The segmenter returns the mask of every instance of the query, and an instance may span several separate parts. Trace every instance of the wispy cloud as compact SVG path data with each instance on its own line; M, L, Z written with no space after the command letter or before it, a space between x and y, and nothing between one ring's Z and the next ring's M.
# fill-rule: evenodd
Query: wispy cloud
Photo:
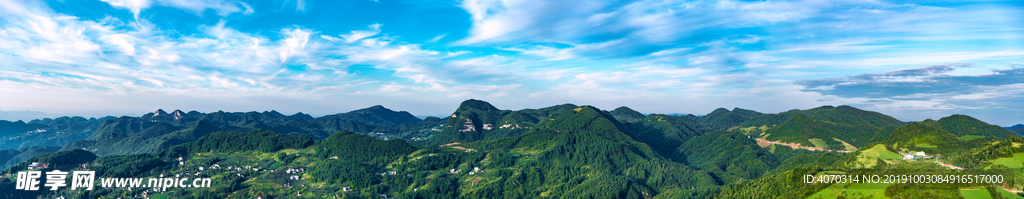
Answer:
M970 64L957 64L953 65L938 65L895 70L882 73L871 73L839 78L813 79L796 81L796 84L804 87L803 91L813 92L847 98L857 98L870 99L874 106L887 109L961 110L968 109L1008 109L1017 111L1022 110L1024 101L1019 100L1024 93L1021 88L1024 84L1024 68L1015 67L1010 69L995 70L987 74L963 75L954 75L950 73L961 68L970 68Z
M207 9L213 9L218 15L225 16L234 13L241 12L244 14L250 14L255 11L247 4L239 1L207 0L122 0L100 0L117 8L128 9L137 17L141 11L150 8L154 3L158 5L178 8L188 10L196 14L200 14ZM303 0L299 0L299 4L302 5Z

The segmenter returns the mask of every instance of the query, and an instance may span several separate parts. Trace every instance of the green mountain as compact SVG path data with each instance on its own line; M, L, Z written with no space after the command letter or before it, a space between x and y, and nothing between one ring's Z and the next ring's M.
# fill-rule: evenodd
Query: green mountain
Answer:
M629 108L625 106L622 106L617 108L610 112L611 115L617 120L624 123L630 123L642 120L646 116L641 113Z
M314 140L307 135L291 136L283 135L272 131L260 130L255 130L245 133L233 131L220 131L207 134L199 138L195 141L175 146L165 153L167 157L180 157L189 158L198 153L209 153L213 152L226 153L231 153L244 151L274 152L284 149L300 149L305 148L314 144Z
M660 153L667 157L677 157L678 147L690 138L703 134L703 131L699 129L699 125L695 116L673 116L657 114L648 116L642 120L626 124L630 129L636 139L647 144Z
M857 148L865 146L871 143L880 141L889 135L895 128L903 125L904 123L893 118L876 112L866 111L848 106L833 107L829 105L804 111L793 110L777 114L770 114L753 119L741 125L740 131L752 136L767 136L767 140L791 143L798 143L802 146L836 150L844 150L853 151ZM786 121L777 125L773 123L783 120Z
M524 135L520 136L461 145L488 153L487 163L481 166L490 170L496 170L498 175L487 175L494 179L486 182L466 185L468 191L460 195L471 198L516 197L533 197L542 196L564 198L630 198L651 197L657 193L669 190L690 193L689 186L712 186L716 183L710 174L694 170L686 165L671 161L661 156L646 145L633 139L629 130L607 113L590 106L583 106L552 117L543 121Z
M721 131L714 131L688 140L680 146L677 159L683 160L687 163L708 172L712 173L721 184L731 184L742 179L748 180L757 179L763 174L775 168L780 165L780 160L769 151L758 146L755 141L740 133Z
M119 118L105 121L97 128L95 132L86 139L88 140L121 139L143 131L150 127L151 127L159 123L140 118L124 116Z
M0 170L6 170L10 166L23 162L30 158L41 154L57 152L61 148L56 146L33 146L16 150L12 149L0 150L0 161L7 160L0 165Z
M889 137L881 141L892 149L897 149L905 148L911 151L924 151L930 153L940 153L947 154L962 148L965 142L959 139L953 134L929 124L934 122L927 120L924 122L914 122L906 125L895 130Z
M19 121L11 122L0 120L0 150L5 149L19 149L34 146L59 146L85 138L92 134L101 123L114 117L95 118L71 117L66 116L53 119L49 118L32 120L27 123Z
M1018 134L998 126L989 124L969 116L956 114L942 118L932 123L931 125L936 126L953 134L958 137L962 137L966 136L968 137L981 136L988 140L1004 139L1008 136L1017 136Z
M769 126L782 124L797 114L802 114L812 119L852 125L857 125L866 124L878 127L891 126L901 126L905 123L886 115L871 111L865 111L850 106L842 105L837 107L829 106L824 106L806 110L792 110L776 114L766 114L752 119L740 125L741 127L760 126Z
M699 121L704 131L722 130L740 125L742 123L762 115L762 113L750 110L735 108L731 111L724 108L719 108L706 115L700 117Z
M340 131L325 139L317 142L315 147L317 150L316 156L323 159L330 159L334 158L359 163L378 165L385 165L398 158L416 150L416 148L401 140L379 140L363 135L356 134L349 131Z
M167 123L160 123L152 124L147 121L136 118L123 117L115 120L109 120L99 127L97 131L87 139L74 142L63 146L62 151L77 149L86 150L101 156L109 155L143 153L155 153L164 151L173 146L184 143L194 141L207 134L214 132L224 130L220 128L207 123L203 121L197 121L190 125L180 127L171 125ZM153 125L148 127L145 125Z
M376 126L384 126L393 127L405 123L416 123L420 121L420 119L405 111L395 112L380 105L376 105L371 107L352 111L345 113L330 115L330 117L335 117L341 120L364 123L365 124Z
M20 134L21 133L47 127L46 125L36 124L28 124L22 121L18 121L12 122L4 120L0 120L0 137L7 137Z
M920 122L913 122L897 129L889 136L881 141L894 149L899 149L904 148L911 151L924 151L930 153L950 154L953 153L963 152L973 148L984 146L989 140L1001 140L1010 137L1015 137L1018 135L1001 127L989 124L965 115L953 115L942 118L937 121L928 119Z
M75 149L75 150L63 151L38 155L32 157L23 162L10 167L11 168L6 169L6 173L13 173L18 171L25 170L30 163L36 162L49 169L58 169L66 171L79 167L84 163L94 160L97 156L87 151Z
M1021 158L1024 158L1024 138L1012 136L1012 137L964 152L964 155L950 158L951 163L968 169L975 168L979 168L1004 167L1001 169L1010 169L1015 166L1019 168L1021 165Z
M496 138L501 136L485 136L484 131L493 130L496 124L500 122L501 117L512 112L505 110L499 110L492 105L484 101L471 99L462 102L444 126L442 131L430 140L438 140L442 142L435 142L435 144L445 143L451 141L474 141L484 139L487 137L492 137Z
M758 116L763 114L754 111L736 108L731 111L723 108L719 108L708 114L700 117L692 115L673 115L655 114L649 115L639 120L626 119L633 122L622 122L631 129L635 138L649 145L664 156L669 157L681 157L678 153L678 149L681 144L693 137L702 135L709 132L729 129Z
M463 102L448 120L443 130L430 139L420 142L414 142L418 146L431 146L454 142L461 142L498 139L520 135L526 132L531 128L562 113L578 108L576 105L566 104L538 109L526 109L517 111L501 110L484 101L471 99ZM628 129L629 135L649 145L664 156L672 158L677 151L678 146L691 137L715 130L724 130L763 114L754 111L736 108L731 111L723 108L717 109L711 113L702 117L690 115L682 116L674 116L657 114L646 116L627 107L620 107L610 112L605 112L614 120L618 122Z
M645 116L624 106L608 112L593 107L567 104L538 109L501 110L481 100L466 100L449 118L432 118L390 126L366 123L376 116L361 122L334 116L316 118L267 112L193 114L176 111L140 117L125 117L103 122L89 139L67 145L62 152L39 154L10 168L0 176L23 170L33 161L46 162L51 169L80 169L87 167L103 177L154 178L169 175L213 178L213 188L170 188L166 190L114 188L89 191L0 191L0 198L47 198L52 197L91 198L142 197L143 191L151 198L506 198L861 198L973 197L983 192L994 198L1013 198L1004 188L1024 189L1018 170L1024 153L1024 141L1005 130L963 115L906 124L890 117L846 106L793 110L776 114L764 114L742 109L718 109L704 116L656 114ZM910 174L921 170L933 174L969 174L1010 170L1004 184L922 186L913 184L803 183L806 175L831 174ZM850 153L814 151L755 141L761 135L770 140L781 140L833 149L851 149ZM937 159L904 160L902 153L921 151L943 155ZM14 177L0 177L0 190L13 190ZM0 155L46 151L38 148L3 151ZM399 135L427 140L410 143L403 139L381 139ZM938 162L966 168L962 170L945 167ZM343 130L350 127L363 132Z
M460 105L444 125L443 129L431 138L421 142L413 143L418 146L426 146L437 145L454 142L474 141L488 139L496 139L521 135L540 122L564 112L578 107L571 104L566 104L538 109L525 109L517 111L504 110L500 110L489 103L481 100L470 99L463 102Z
M1005 129L1009 130L1018 134L1022 136L1024 136L1024 124L1019 124L1009 127L1005 127Z
M65 144L62 150L85 149L102 156L106 155L161 152L175 145L196 140L206 134L222 130L245 131L261 129L274 131L289 135L307 135L315 139L323 139L337 131L354 131L381 139L420 139L432 136L440 131L440 127L446 120L433 117L421 121L407 112L394 112L379 105L346 113L314 118L301 113L287 116L274 111L234 113L220 111L207 114L198 113L194 111L187 113L177 110L171 113L167 113L161 110L138 117L124 117L107 120L98 126L93 134L84 139Z

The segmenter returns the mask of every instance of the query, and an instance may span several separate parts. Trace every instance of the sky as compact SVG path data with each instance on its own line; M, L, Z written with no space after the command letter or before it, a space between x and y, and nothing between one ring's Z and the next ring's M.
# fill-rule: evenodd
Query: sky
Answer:
M720 107L736 107L770 113L832 105L848 105L912 122L962 113L1002 127L1024 122L1024 1L886 1L882 0L710 1L641 0L630 1L438 0L295 0L273 1L203 0L54 0L36 1L0 0L0 107L0 119L11 120L67 115L94 117L113 115L138 116L156 109L241 112L275 110L284 113L304 112L316 116L343 112L378 105L419 115L448 115L467 99L486 100L501 109L539 108L561 104L592 105L607 111L623 105L644 113L679 113L701 115Z

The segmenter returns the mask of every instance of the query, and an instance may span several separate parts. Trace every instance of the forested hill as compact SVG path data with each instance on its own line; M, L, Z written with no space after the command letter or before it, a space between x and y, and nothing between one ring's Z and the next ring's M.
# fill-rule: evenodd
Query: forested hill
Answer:
M225 112L221 111L206 113L176 110L169 112L159 110L136 117L125 116L118 118L111 117L99 118L64 117L53 119L34 120L27 123L19 121L15 122L0 121L0 146L9 149L19 149L32 146L63 146L62 150L83 149L101 155L161 152L177 144L193 141L206 134L222 130L245 131L264 129L291 135L304 134L320 140L337 131L345 130L367 135L380 139L407 139L414 140L429 137L439 131L446 120L434 117L421 120L404 111L393 111L379 105L349 112L315 118L303 113L285 115L273 110L260 112Z
M461 141L473 141L489 139L496 139L520 135L541 122L578 107L572 104L566 104L538 109L525 109L517 111L501 110L484 101L471 99L463 102L450 117L442 131L430 139L420 142L413 142L419 146L428 146ZM724 130L738 125L763 114L758 112L739 108L735 108L731 111L727 109L721 108L701 117L692 115L676 116L657 114L646 116L627 107L620 107L610 112L601 110L630 130L630 134L645 142L659 142L653 146L657 151L673 153L678 145L690 137L717 130Z
M28 147L17 150L11 149L4 150L0 150L0 170L6 169L8 167L22 162L30 158L41 154L57 152L61 148L54 146L34 146L32 147Z
M335 117L341 120L364 123L369 125L378 126L386 126L393 127L405 123L416 123L421 121L420 119L405 111L395 112L380 105L376 105L371 107L338 114L325 116L326 117Z
M889 116L871 111L866 111L845 105L836 107L830 106L824 106L807 110L793 110L775 114L766 114L742 123L731 131L740 132L753 137L766 137L767 140L798 144L802 146L822 148L832 150L842 150L853 151L860 147L882 140L898 127L903 126L905 123Z
M914 151L924 151L930 153L948 154L965 151L969 149L983 146L991 140L1001 140L1010 137L1015 137L1019 135L994 125L990 125L981 121L965 115L953 115L936 120L927 120L919 122L913 122L897 129L889 136L884 139L881 142L895 149L904 148Z
M66 117L40 119L32 120L26 123L20 121L12 122L0 120L0 150L5 149L20 149L33 146L61 146L67 143L85 139L93 133L101 123L114 117L93 118L73 117Z
M428 146L460 141L474 141L486 139L495 139L520 135L527 131L540 122L556 115L572 109L577 108L577 106L572 104L566 104L538 109L525 109L517 111L505 110L500 110L489 103L481 100L470 99L463 102L447 120L442 130L431 138L421 142L413 143L420 146Z
M1005 127L1006 129L1016 133L1020 135L1024 136L1024 124L1019 124L1009 127Z

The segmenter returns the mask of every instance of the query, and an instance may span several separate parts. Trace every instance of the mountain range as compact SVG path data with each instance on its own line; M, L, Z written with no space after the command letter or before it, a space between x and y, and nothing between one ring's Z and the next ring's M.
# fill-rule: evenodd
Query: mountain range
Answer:
M855 188L849 184L807 184L794 179L823 172L860 172L864 169L890 174L925 169L938 172L957 171L931 161L903 160L903 154L924 153L943 158L935 160L962 167L966 173L993 169L1021 169L1017 156L1024 157L1024 140L1012 132L965 115L953 115L936 120L905 123L883 114L847 106L830 106L768 114L739 108L720 108L702 116L652 114L648 116L624 106L608 111L594 107L565 104L536 109L502 110L483 100L466 100L447 118L428 117L422 120L404 111L395 111L379 106L315 118L301 113L289 116L272 111L239 113L165 112L161 110L138 117L105 118L89 135L63 145L57 153L54 147L38 147L4 151L0 157L20 157L5 173L21 172L29 162L46 161L56 169L74 169L84 164L101 174L128 177L151 177L164 174L197 174L214 177L222 182L212 188L176 189L146 194L171 197L220 198L343 197L452 198L812 198L857 198L872 194L877 197L910 198L943 196L964 197L959 190L980 190L994 198L1020 197L1008 191L1021 189L1024 184L1013 180L1001 185L975 185L950 188L908 188L904 185L890 185L879 188ZM12 192L0 194L0 198L46 197L64 195L90 198L140 195L141 191L108 189L94 192ZM28 130L52 127L41 124L11 122L2 129ZM201 170L212 165L257 168L253 171ZM12 178L0 178L0 189L13 189ZM288 168L305 168L306 172L293 179Z

